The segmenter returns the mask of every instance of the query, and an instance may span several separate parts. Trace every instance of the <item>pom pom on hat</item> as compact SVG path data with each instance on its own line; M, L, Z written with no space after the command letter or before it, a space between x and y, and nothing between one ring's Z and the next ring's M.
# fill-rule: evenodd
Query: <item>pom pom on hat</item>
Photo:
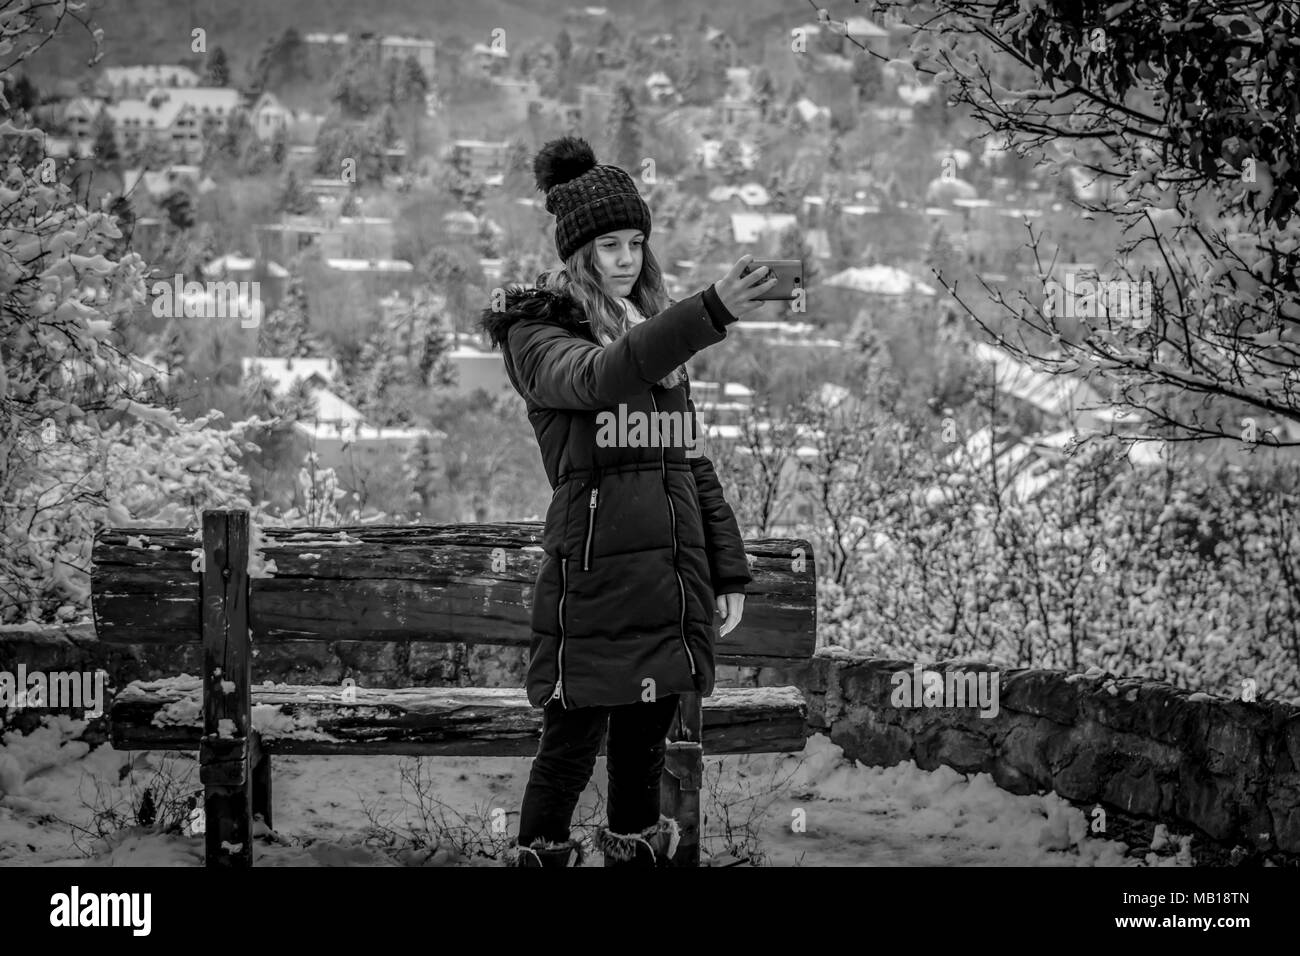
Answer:
M534 158L533 167L537 189L544 192L551 190L554 186L569 182L594 168L597 164L593 150L587 141L579 137L567 136L546 143Z

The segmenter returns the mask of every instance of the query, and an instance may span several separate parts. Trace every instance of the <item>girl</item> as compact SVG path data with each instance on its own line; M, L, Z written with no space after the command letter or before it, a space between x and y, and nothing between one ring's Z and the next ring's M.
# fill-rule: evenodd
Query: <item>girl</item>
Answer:
M529 702L544 709L542 735L524 795L514 859L518 866L577 866L583 861L582 843L569 837L572 814L592 772L607 727L608 823L594 839L607 864L663 864L676 851L677 823L658 810L666 737L681 693L711 694L714 686L714 607L723 617L723 635L739 624L749 572L739 528L711 463L692 445L695 411L683 362L726 337L726 326L762 307L758 297L776 281L759 270L742 276L750 257L744 257L717 283L681 302L670 304L650 246L651 216L631 177L617 166L599 165L587 141L565 136L544 145L533 162L536 183L556 221L555 247L565 269L539 276L535 288L509 287L495 308L483 309L481 323L493 346L501 348L509 380L524 399L553 495L544 523L543 552L531 609L531 654L526 683Z

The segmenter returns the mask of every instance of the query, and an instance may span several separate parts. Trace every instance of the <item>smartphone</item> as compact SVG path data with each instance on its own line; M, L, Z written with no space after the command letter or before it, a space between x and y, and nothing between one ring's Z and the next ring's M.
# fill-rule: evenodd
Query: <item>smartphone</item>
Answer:
M776 282L764 293L757 298L763 301L785 301L794 300L802 288L803 272L802 260L774 259L764 259L754 258L744 272L745 276L757 269L768 267L776 276Z

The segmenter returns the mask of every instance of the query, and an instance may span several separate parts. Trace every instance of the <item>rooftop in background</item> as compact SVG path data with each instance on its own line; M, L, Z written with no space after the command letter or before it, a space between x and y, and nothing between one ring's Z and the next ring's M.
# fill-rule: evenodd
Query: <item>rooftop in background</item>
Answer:
M343 271L398 272L405 273L413 271L413 264L405 260L333 258L327 258L324 263L330 268Z
M339 370L336 360L329 358L296 358L288 359L268 357L243 357L242 362L243 375L249 375L255 367L276 384L278 394L286 392L296 380L307 380L316 375L323 383L332 383Z
M353 444L396 441L408 442L421 438L445 437L444 433L421 428L385 427L366 425L343 424L323 421L311 423L296 420L293 427L296 431L309 439L314 443L335 441Z
M794 214L784 213L767 213L735 212L730 215L734 241L745 243L757 242L765 231L781 231L797 225L798 221Z
M861 267L850 267L826 279L823 285L878 295L894 295L917 294L931 296L935 294L935 289L918 280L902 269L885 265L874 265Z
M858 16L852 16L843 21L831 20L830 32L842 36L846 31L850 37L858 39L875 38L888 38L888 31L880 27L866 17ZM811 21L800 26L810 34L820 33L821 24L816 21Z
M193 70L186 66L161 64L145 64L147 65L109 66L104 68L101 79L114 86L125 84L135 85L180 86L196 86L200 78Z
M506 149L510 144L506 141L491 141L475 139L454 139L451 144L452 147L474 148L485 149Z
M364 418L360 410L329 389L315 386L310 393L316 404L316 414L309 419L312 423L318 422L322 423L363 424Z
M1036 369L1000 348L984 343L973 343L973 354L979 360L993 366L996 385L998 389L1032 405L1045 413L1065 418L1087 413L1103 419L1107 410L1099 394L1083 380L1066 374L1054 374Z
M232 272L252 272L256 265L256 260L251 257L247 257L234 253L230 253L213 260L202 267L204 275L212 278L216 278ZM270 277L279 278L288 278L290 274L287 270L274 261L267 261L267 273Z
M739 198L749 206L763 206L768 204L770 198L766 189L757 182L749 182L739 186L718 185L709 190L708 197L713 202L725 202L734 196Z
M380 38L380 40L383 44L394 47L401 46L408 46L414 48L421 48L437 44L432 40L415 37L391 35L387 35Z

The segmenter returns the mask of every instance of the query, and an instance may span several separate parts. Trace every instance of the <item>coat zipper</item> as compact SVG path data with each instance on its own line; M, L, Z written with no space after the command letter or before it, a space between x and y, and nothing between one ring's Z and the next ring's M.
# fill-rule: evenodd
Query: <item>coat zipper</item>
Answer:
M557 614L560 638L557 654L557 676L555 688L550 700L559 699L563 708L568 709L568 705L563 693L563 654L565 638L564 619L564 604L567 591L567 558L561 558L562 589Z
M697 673L694 659L686 639L684 629L685 603L685 591L678 567L678 544L676 536L676 528L675 511L666 477L666 470L664 446L661 440L660 447L661 477L670 513L670 532L672 537L674 572L679 588L680 609L679 626L679 633L688 658L690 669L693 676ZM651 392L652 407L655 413L655 421L659 422L657 403Z
M584 572L590 569L590 555L595 523L599 486L597 477L596 484L592 486L589 502L589 508L587 532L584 550L583 568Z

